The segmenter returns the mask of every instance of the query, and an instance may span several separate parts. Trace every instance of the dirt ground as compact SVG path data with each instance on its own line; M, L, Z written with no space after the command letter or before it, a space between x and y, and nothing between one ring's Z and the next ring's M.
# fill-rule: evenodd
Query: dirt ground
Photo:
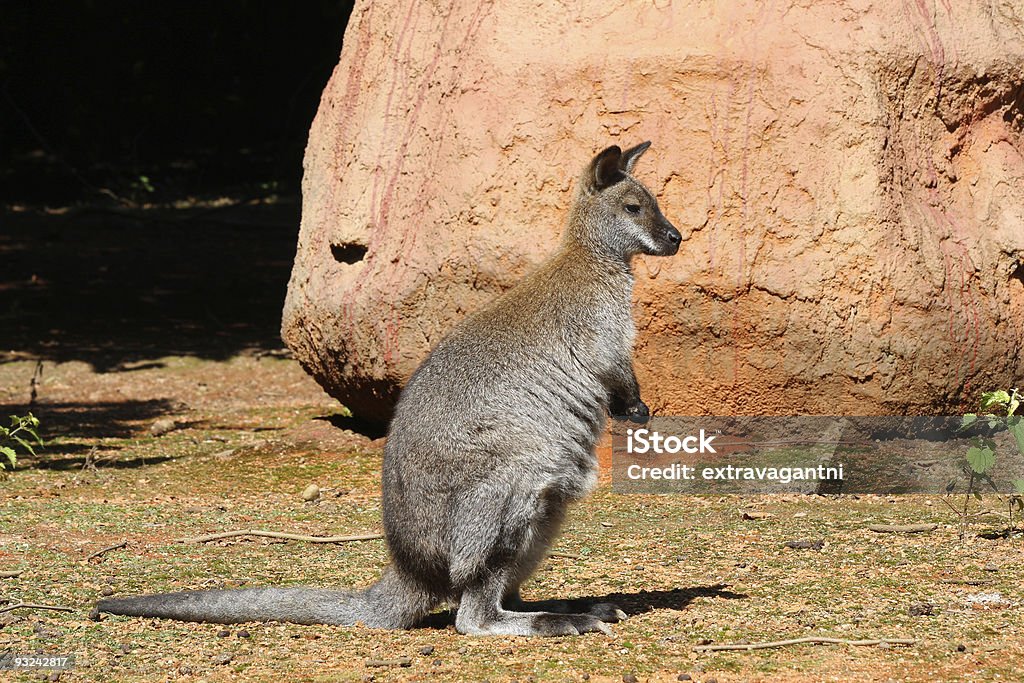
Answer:
M1021 538L983 538L974 533L960 544L955 519L936 497L820 496L707 497L614 495L607 480L571 514L553 555L523 590L527 599L592 598L618 603L629 616L610 636L547 639L462 637L455 633L450 614L442 611L421 628L396 633L346 627L253 624L229 627L109 616L93 622L90 607L103 594L265 584L354 587L372 582L387 561L382 540L327 545L242 538L199 544L177 540L217 531L259 529L322 535L380 531L381 430L353 419L309 379L276 340L276 324L293 238L287 205L183 220L181 215L142 220L96 215L92 242L75 239L82 217L6 214L0 256L16 257L0 284L14 302L4 313L0 394L2 414L25 411L33 389L47 447L0 481L0 570L21 574L0 580L3 599L71 607L69 612L18 609L0 613L0 650L76 655L76 664L58 680L509 680L676 681L683 673L698 681L1022 680L1021 608L1024 598ZM786 639L805 636L915 639L910 647L803 645L742 652L697 653L694 645ZM935 522L936 531L913 535L875 534L867 524ZM969 596L999 592L1000 602L977 610ZM789 550L786 541L823 539L821 549ZM321 498L307 503L300 494L311 483L321 487ZM39 671L13 674L13 680L41 680ZM408 666L371 664L408 657Z

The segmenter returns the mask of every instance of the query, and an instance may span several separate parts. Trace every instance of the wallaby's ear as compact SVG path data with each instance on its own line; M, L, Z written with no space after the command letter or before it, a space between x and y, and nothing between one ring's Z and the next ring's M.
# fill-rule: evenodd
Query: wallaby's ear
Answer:
M623 152L620 157L619 168L627 173L631 174L636 163L644 153L651 145L651 141L646 141L638 145Z
M593 190L601 191L622 179L620 164L622 154L619 146L613 145L600 152L592 161L590 167L590 175Z

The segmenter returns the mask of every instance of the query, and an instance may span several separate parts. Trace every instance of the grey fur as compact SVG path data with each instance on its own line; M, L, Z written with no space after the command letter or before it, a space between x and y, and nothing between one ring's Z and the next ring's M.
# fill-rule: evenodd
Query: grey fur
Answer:
M630 175L649 142L623 152L615 145L598 154L583 173L559 251L492 304L464 320L435 347L404 388L391 423L383 461L383 523L393 562L379 582L362 592L270 588L166 594L101 600L98 608L110 613L226 623L265 620L409 628L445 601L459 601L455 628L465 634L560 635L610 630L606 623L626 616L612 605L596 605L579 614L524 610L518 587L532 573L557 534L568 505L586 495L596 483L597 465L594 450L603 430L606 412L640 421L648 416L631 363L635 328L631 317L632 259L637 254L670 256L677 252L681 235L663 216L653 195Z

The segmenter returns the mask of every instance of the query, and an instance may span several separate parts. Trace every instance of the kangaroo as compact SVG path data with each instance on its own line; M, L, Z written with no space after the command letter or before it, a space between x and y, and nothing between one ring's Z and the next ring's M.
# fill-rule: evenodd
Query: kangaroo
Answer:
M682 237L662 213L654 196L631 173L650 141L624 151L611 145L595 156L580 178L560 248L535 270L485 308L469 316L441 340L412 376L397 401L384 452L382 476L383 527L392 562L379 581L361 592L278 587L187 592L103 599L97 609L116 614L223 623L269 620L409 629L444 602L458 603L455 624L459 634L553 636L612 631L608 625L626 617L614 605L596 604L575 613L537 610L520 598L519 588L539 564L559 530L569 504L586 496L598 480L595 448L604 428L606 414L643 423L649 416L633 369L632 260L635 255L671 256L677 253Z

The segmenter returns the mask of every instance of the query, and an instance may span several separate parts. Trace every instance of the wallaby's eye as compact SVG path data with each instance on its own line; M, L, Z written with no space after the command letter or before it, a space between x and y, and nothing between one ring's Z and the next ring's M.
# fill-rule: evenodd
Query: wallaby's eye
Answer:
M625 211L631 214L636 214L640 213L641 207L636 204L626 204L624 207Z

